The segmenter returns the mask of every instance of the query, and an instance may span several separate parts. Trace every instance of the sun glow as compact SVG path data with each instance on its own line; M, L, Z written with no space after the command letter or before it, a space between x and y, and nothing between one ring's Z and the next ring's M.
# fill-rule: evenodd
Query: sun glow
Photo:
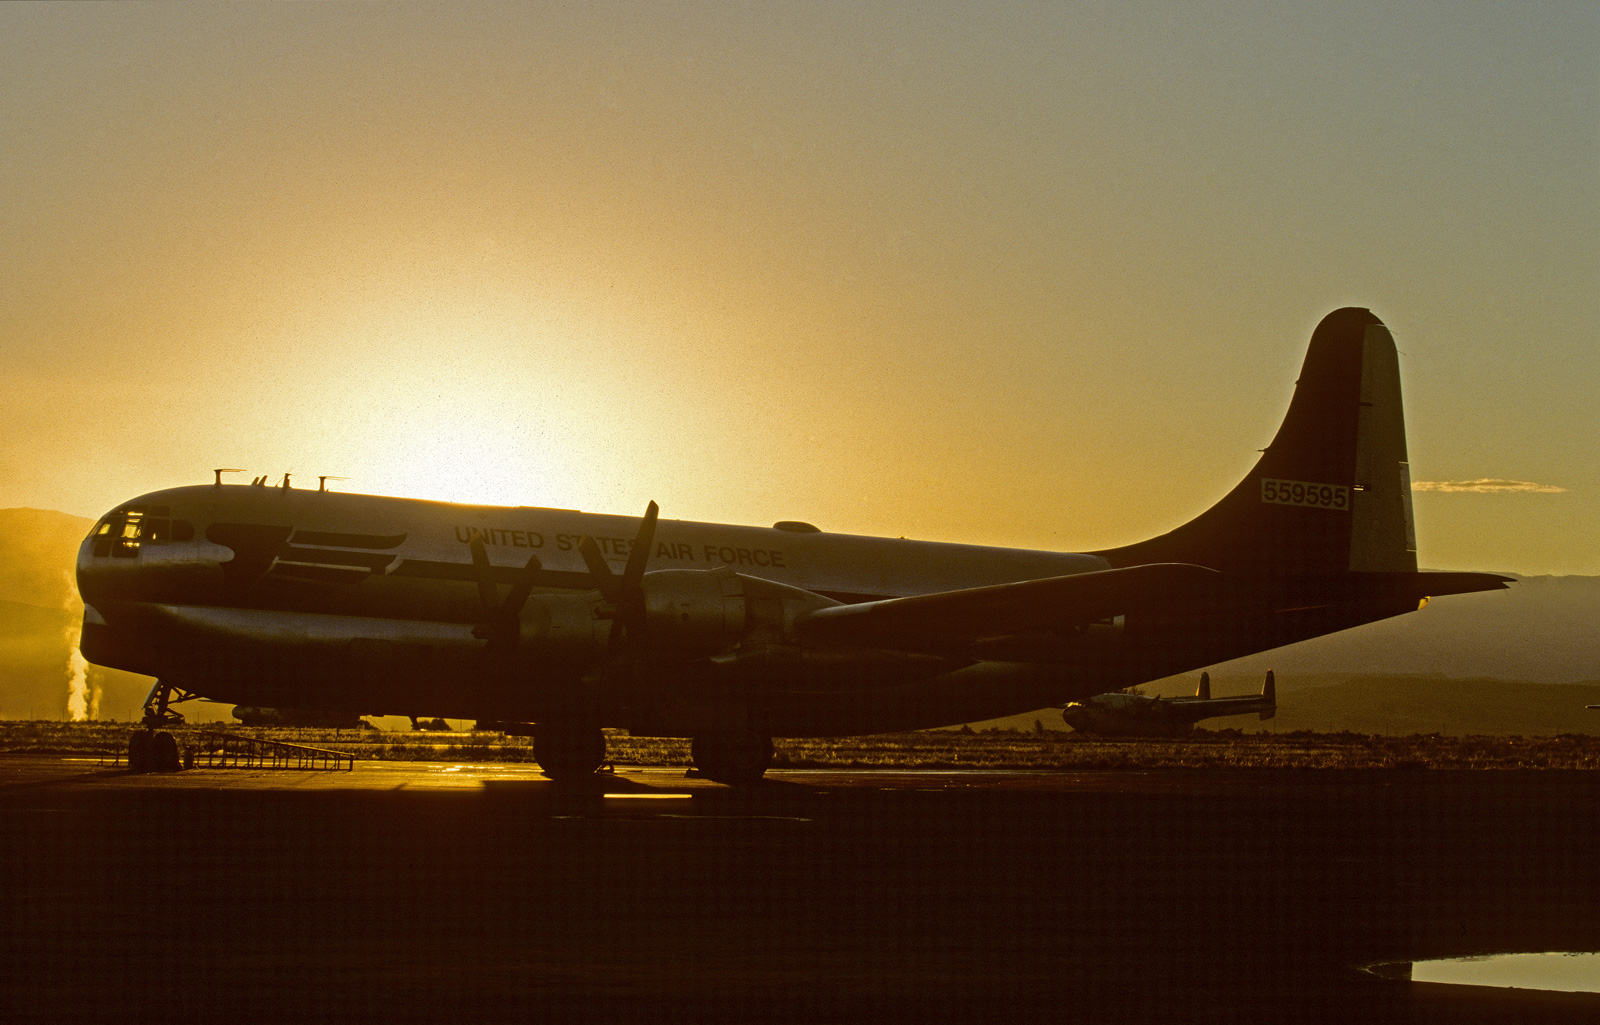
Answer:
M575 364L576 354L602 347L593 327L505 302L496 304L484 296L477 303L436 301L424 305L424 315L400 313L399 304L382 310L367 310L323 326L324 349L343 362L354 358L364 369L360 375L320 374L321 385L302 399L308 417L300 426L318 465L349 477L349 490L473 504L573 506L591 500L597 444L592 425L609 421L611 398Z
M480 395L436 396L406 402L382 423L373 425L377 437L361 462L372 470L372 478L359 489L411 497L476 504L519 505L571 505L584 488L580 441L575 438L569 413L559 404L540 400L537 396L500 395L493 400Z

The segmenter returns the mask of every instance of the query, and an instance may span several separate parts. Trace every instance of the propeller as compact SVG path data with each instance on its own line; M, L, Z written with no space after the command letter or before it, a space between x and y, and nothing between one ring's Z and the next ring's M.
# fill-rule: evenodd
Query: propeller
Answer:
M514 650L520 634L520 614L531 593L535 575L543 567L536 553L531 555L513 583L504 601L498 602L498 591L493 572L482 537L476 535L471 538L470 548L476 575L482 619L472 630L473 636L488 642L491 649Z
M610 645L618 648L625 640L637 643L644 639L646 628L646 603L642 580L652 549L659 508L656 502L650 500L621 576L612 573L594 539L586 535L579 541L579 549L597 588L607 604L597 611L597 617L613 619L615 625L611 634Z

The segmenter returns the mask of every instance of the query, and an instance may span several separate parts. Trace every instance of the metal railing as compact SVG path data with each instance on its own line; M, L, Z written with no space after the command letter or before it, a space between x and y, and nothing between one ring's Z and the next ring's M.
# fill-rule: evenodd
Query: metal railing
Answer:
M277 741L246 737L209 731L198 731L194 762L195 766L219 767L351 771L355 768L356 756L336 751Z
M179 739L180 760L185 767L246 768L351 771L355 768L356 756L336 751L279 741L240 736L212 731L173 731ZM123 746L111 751L102 751L99 761L100 767L119 768L126 765L127 749Z

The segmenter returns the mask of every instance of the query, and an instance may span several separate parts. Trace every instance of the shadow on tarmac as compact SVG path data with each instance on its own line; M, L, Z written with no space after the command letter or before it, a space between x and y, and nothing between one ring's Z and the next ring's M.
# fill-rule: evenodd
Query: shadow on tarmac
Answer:
M813 1022L836 1021L1423 1022L1600 1020L1594 1000L1496 996L1475 1001L1357 972L1359 964L1501 950L1600 949L1599 902L1600 787L1582 772L1276 774L1238 774L1221 787L1202 772L1108 783L969 787L778 781L741 793L668 776L604 778L594 791L569 792L530 778L445 790L242 788L160 779L137 785L102 778L0 790L1 1002L9 1020L479 1020Z

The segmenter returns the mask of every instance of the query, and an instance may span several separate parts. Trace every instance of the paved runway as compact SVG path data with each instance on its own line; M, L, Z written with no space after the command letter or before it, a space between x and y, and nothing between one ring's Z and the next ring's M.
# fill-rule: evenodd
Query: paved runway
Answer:
M1600 949L1600 774L1549 772L1130 772L1058 773L780 772L755 792L738 793L671 769L620 770L586 793L561 792L528 766L365 763L348 773L221 769L142 777L62 759L0 758L0 1002L9 1020L645 1021L1313 1021L1600 1021L1600 997L1459 992L1362 976L1361 963L1503 950Z

